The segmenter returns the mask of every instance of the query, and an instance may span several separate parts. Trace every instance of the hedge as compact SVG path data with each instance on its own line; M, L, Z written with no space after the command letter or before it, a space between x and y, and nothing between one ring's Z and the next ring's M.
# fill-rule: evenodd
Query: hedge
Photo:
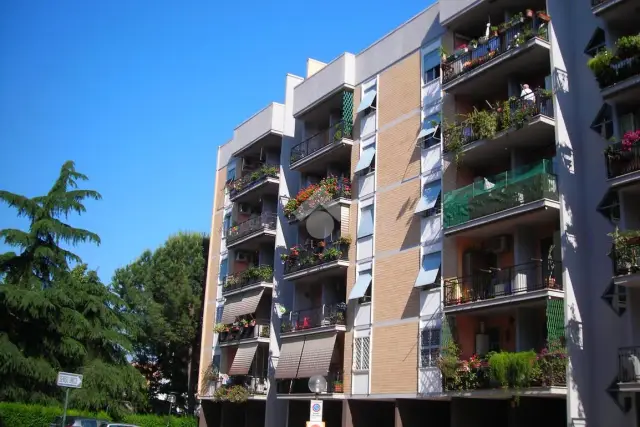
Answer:
M48 427L55 417L62 416L63 408L59 407L51 406L30 405L17 403L8 403L0 402L0 427ZM126 416L120 421L124 423L133 424L143 427L167 427L167 417L154 415L142 414L134 414ZM193 417L171 417L169 427L197 427L197 420ZM70 416L84 416L101 419L111 420L110 416L104 412L94 413L78 410L70 409L66 412Z

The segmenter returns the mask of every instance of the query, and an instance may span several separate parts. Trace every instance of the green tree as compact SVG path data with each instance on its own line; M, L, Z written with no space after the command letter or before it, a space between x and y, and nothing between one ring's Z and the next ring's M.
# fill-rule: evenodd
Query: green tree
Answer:
M77 189L76 181L88 179L75 170L73 162L63 164L60 175L47 195L29 198L0 190L0 199L16 209L19 215L27 217L30 222L28 231L9 229L0 230L0 235L6 243L20 249L20 253L11 252L0 255L0 379L0 401L14 401L52 403L61 399L63 391L55 385L57 372L63 370L84 374L83 388L72 393L71 397L76 407L94 410L108 409L117 412L127 407L144 406L146 395L146 381L126 360L127 353L132 347L128 336L136 329L125 322L126 318L114 308L122 304L117 295L111 293L100 281L96 272L88 269L77 255L59 245L75 245L81 242L100 242L99 236L89 231L75 228L65 222L71 213L81 214L86 211L83 201L88 198L98 200L101 196L95 191ZM72 271L69 263L76 263Z
M136 366L148 379L150 399L157 401L157 395L163 393L176 393L178 406L191 413L195 409L202 316L202 304L207 266L209 238L199 233L180 233L169 238L164 245L154 251L145 251L136 261L116 271L112 283L112 288L126 303L124 310L140 332L134 344Z

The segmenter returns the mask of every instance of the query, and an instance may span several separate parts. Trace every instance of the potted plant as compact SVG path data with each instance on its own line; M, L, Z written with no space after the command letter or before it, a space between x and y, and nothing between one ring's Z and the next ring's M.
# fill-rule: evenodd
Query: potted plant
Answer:
M440 51L441 59L442 62L446 62L447 59L449 55L446 50L443 46L440 46L439 51Z
M255 327L256 325L256 319L250 319L252 320L248 321L248 326L251 327Z
M531 9L526 9L525 14L526 17L529 18L533 18L533 10Z
M490 29L492 36L494 37L498 36L499 29L498 26L491 26Z
M472 49L476 49L478 46L478 41L475 39L474 39L469 42L469 47Z
M512 17L510 21L512 25L524 22L524 17L522 12L519 12Z
M346 236L342 236L339 238L338 238L336 243L339 245L350 245L352 242L351 236L347 235Z
M343 393L343 383L341 380L337 380L333 382L333 392L336 393Z
M547 13L546 10L540 10L542 11L537 11L536 14L537 16L541 21L548 22L550 21L550 17Z

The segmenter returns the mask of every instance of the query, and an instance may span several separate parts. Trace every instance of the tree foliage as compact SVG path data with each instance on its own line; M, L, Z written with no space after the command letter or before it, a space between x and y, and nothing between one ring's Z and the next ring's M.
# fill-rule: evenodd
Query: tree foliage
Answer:
M11 229L0 230L0 235L6 243L18 249L19 253L11 252L0 255L0 379L0 401L14 401L48 403L61 400L63 392L55 383L58 371L76 372L84 375L82 388L71 393L71 403L80 409L121 411L127 408L145 406L146 381L126 360L127 352L133 348L129 336L134 329L127 324L127 319L116 308L124 303L101 283L97 273L81 263L81 258L60 245L65 244L73 246L81 242L101 242L95 233L73 227L67 223L70 214L86 212L83 202L86 198L100 200L100 194L91 190L78 190L76 181L88 179L76 171L73 162L67 162L62 167L60 175L47 195L29 198L0 190L0 199L17 210L18 215L27 217L30 223L27 231Z
M169 238L164 245L154 251L145 251L136 261L116 271L112 283L112 289L125 301L124 314L131 318L139 334L134 345L136 365L148 380L150 398L155 401L159 394L176 393L177 405L189 413L195 408L195 394L197 390L197 380L202 313L202 304L208 256L208 238L198 233L181 233Z

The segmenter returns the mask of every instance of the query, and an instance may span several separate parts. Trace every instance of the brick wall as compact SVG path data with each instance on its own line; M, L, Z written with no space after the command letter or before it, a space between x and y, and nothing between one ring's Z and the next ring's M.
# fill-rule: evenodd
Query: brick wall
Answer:
M373 334L374 344L371 371L371 392L375 394L406 393L417 393L418 321L414 323L409 323L385 327L373 327Z

